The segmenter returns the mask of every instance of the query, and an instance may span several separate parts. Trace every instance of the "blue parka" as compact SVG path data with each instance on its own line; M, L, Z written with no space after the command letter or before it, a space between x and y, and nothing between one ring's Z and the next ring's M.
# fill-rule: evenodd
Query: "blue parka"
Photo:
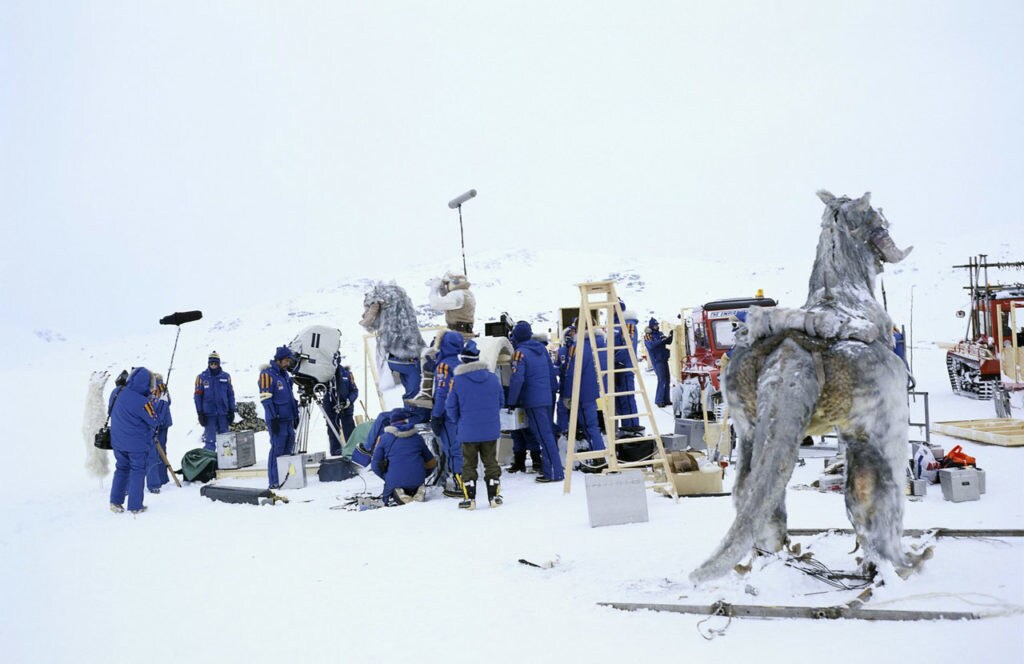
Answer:
M335 372L333 390L329 391L328 396L329 400L335 403L341 403L348 401L350 406L355 403L359 396L359 392L350 368L339 364Z
M622 331L622 327L615 327L614 344L616 348L614 355L615 364L616 368L631 368L633 365L629 352L626 338Z
M276 362L271 361L269 365L265 365L262 369L258 381L260 398L264 408L265 417L268 424L276 418L288 422L298 419L298 406L294 395L292 378L288 372L281 369Z
M653 363L668 362L670 352L667 346L669 339L659 330L650 325L646 331L644 341L648 354L649 359Z
M565 380L563 384L562 399L571 398L576 361L582 356L580 395L581 401L593 401L599 398L600 394L598 389L597 376L589 339L585 339L581 350L578 341L569 349L569 361L566 369ZM605 371L607 362L606 352L603 352L607 345L604 336L600 334L595 334L600 368Z
M553 405L552 396L558 389L556 374L552 370L551 360L545 345L538 341L531 339L519 343L512 357L512 371L509 383L508 404L524 408L549 407Z
M236 408L234 391L229 374L221 369L214 373L208 368L196 377L194 398L197 414L211 416L224 416L235 412Z
M372 471L385 481L383 495L386 500L396 488L416 488L423 484L427 475L425 464L434 458L423 439L417 432L412 423L406 422L395 425L389 425L385 427L374 450L371 465Z
M112 447L116 450L127 452L147 452L152 445L156 428L158 423L156 410L150 396L151 373L143 367L137 367L132 372L125 387L121 390L112 410L110 421Z
M154 404L157 414L158 426L166 429L173 425L173 421L170 412L171 398L165 384L162 380L157 380L158 387L154 397ZM162 392L166 393L166 399L156 396Z
M433 406L431 413L431 417L440 417L444 415L447 396L451 386L454 369L461 364L459 354L463 346L463 337L460 333L448 330L442 337L437 356L437 364L435 368Z
M463 364L455 369L452 387L447 398L445 407L448 419L456 423L456 440L460 443L477 443L497 440L501 436L500 419L500 411L504 404L503 389L497 375L490 371L485 362L477 361Z
M110 395L108 399L108 406L107 411L109 417L112 414L112 410L117 397L124 388L124 386L115 386Z

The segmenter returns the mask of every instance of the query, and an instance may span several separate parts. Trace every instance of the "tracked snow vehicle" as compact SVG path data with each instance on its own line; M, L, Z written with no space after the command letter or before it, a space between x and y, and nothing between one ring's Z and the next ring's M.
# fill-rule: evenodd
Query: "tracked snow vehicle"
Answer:
M734 325L742 313L753 307L774 307L778 303L759 292L755 297L726 299L713 301L688 311L684 310L682 317L685 330L680 365L681 390L676 393L680 398L673 398L677 415L683 417L700 417L699 400L694 396L702 391L708 395L707 409L713 420L722 401L720 382L720 375L723 356L734 347L736 341Z
M970 312L957 311L958 317L967 317L969 322L965 338L948 350L946 358L949 380L954 394L984 400L993 399L999 386L1007 390L1024 390L1024 283L990 283L989 270L1007 271L1024 269L1024 261L1008 262L988 262L986 254L970 258L968 264L953 267L968 270L969 284L964 287L970 293Z

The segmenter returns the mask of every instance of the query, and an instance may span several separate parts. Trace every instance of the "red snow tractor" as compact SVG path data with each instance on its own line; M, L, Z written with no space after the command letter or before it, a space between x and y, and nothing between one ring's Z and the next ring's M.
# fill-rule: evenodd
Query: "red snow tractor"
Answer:
M714 413L722 401L719 378L723 355L735 346L734 324L738 319L738 315L752 307L774 307L778 303L759 292L755 297L717 300L683 313L683 324L685 329L680 366L680 377L684 399L691 407L682 407L680 414L684 417L694 416L694 400L691 389L697 386L708 395L707 411Z
M1024 261L1010 262L988 262L986 254L970 258L968 265L958 265L953 268L969 270L969 285L964 287L970 293L971 303L969 312L957 311L957 317L969 317L969 324L965 338L947 351L946 361L950 383L954 393L971 398L987 400L994 397L999 386L1009 391L1024 389L1024 288L1024 283L992 284L989 280L989 270L1024 270Z

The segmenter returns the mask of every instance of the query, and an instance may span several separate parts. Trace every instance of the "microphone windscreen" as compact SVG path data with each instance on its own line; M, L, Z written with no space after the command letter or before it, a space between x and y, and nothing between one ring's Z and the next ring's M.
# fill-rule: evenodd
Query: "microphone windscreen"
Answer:
M202 312L198 310L192 310L194 311L180 312L176 312L160 319L159 323L162 325L179 325L198 320L202 318Z
M448 202L448 207L451 209L455 209L461 206L465 202L477 195L476 189L472 189Z

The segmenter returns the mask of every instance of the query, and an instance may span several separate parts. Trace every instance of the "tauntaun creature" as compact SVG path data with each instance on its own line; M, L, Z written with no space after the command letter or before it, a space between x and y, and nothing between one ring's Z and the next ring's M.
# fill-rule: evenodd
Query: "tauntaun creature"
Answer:
M875 571L879 563L889 562L900 572L913 564L901 546L905 470L908 440L907 374L905 365L892 350L891 320L874 296L874 282L885 262L897 263L911 251L899 251L889 235L886 217L870 205L870 193L854 200L822 191L817 194L826 206L806 303L801 309L752 308L737 334L738 344L724 370L724 394L733 417L739 452L737 477L733 491L737 517L715 553L689 576L696 584L726 574L754 549L779 551L787 541L785 490L797 460L800 443L806 435L828 433L834 428L846 448L846 508L864 555L864 571Z
M82 427L82 433L85 444L85 467L88 473L98 478L105 477L109 472L109 456L106 451L95 447L94 443L95 435L105 423L107 416L106 405L103 395L105 385L109 377L109 373L105 371L97 371L90 375L86 396L85 409Z
M418 360L425 345L418 325L415 308L405 289L392 282L376 282L364 298L364 310L360 325L369 332L377 334L378 361L382 362L390 355L403 360Z

